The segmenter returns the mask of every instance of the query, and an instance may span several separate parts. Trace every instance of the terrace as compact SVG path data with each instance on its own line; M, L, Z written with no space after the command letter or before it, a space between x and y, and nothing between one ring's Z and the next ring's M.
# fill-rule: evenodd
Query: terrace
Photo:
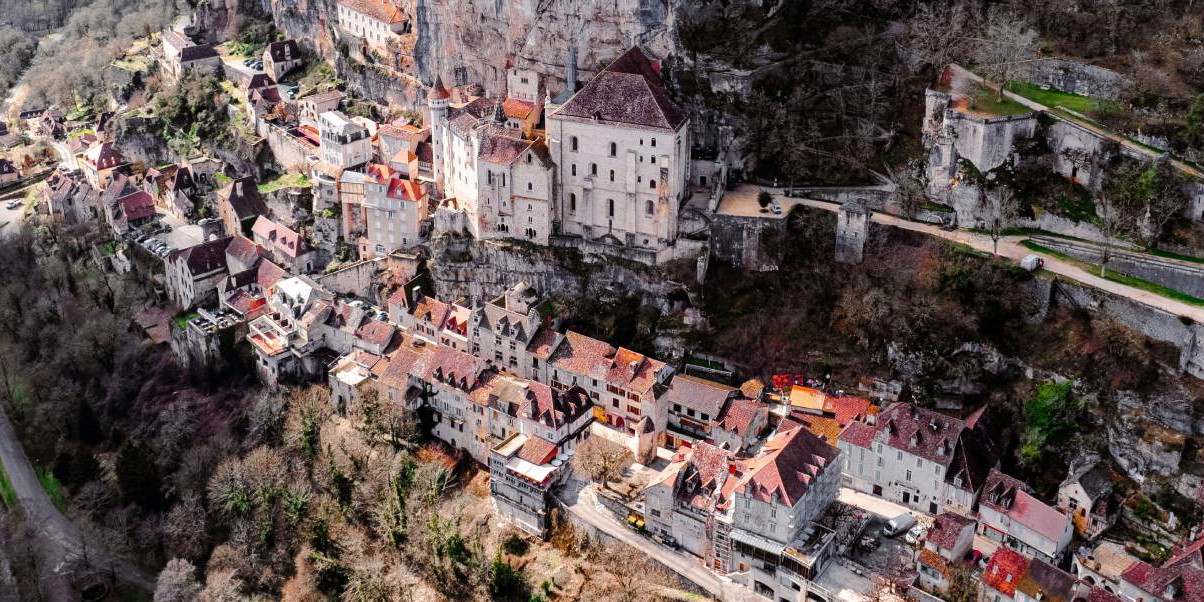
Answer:
M263 355L271 357L281 354L289 349L290 341L296 333L295 325L286 317L281 316L278 312L260 317L250 323L247 338Z

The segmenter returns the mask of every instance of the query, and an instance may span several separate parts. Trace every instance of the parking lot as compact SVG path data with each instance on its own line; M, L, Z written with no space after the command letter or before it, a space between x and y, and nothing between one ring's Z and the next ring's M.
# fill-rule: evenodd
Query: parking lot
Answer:
M161 233L155 236L173 249L186 248L201 243L201 231L200 226L193 224L184 224L172 215L164 212L158 213L161 223L172 228L169 232Z
M850 548L849 555L853 561L877 573L888 574L901 568L914 569L915 555L918 550L905 542L905 532L893 537L888 537L882 534L882 529L888 519L877 516L873 516L862 533L862 539L869 538L878 543L873 549L867 549L863 546L855 545Z

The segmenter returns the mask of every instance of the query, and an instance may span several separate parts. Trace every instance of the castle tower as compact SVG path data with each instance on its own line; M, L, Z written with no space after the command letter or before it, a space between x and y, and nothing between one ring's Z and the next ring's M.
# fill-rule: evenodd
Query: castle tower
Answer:
M428 94L427 102L431 115L430 120L432 152L432 166L435 178L436 188L441 191L443 187L444 132L447 125L448 106L450 93L443 84L441 76L437 76L435 81Z

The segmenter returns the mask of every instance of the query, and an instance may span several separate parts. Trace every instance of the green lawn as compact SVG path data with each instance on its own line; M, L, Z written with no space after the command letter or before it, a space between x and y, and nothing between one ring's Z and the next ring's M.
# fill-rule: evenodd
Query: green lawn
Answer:
M171 319L174 327L180 330L184 330L186 328L189 321L198 316L197 312L187 312L178 314Z
M307 176L302 173L287 173L273 180L259 184L258 189L260 193L268 193L285 188L306 188L310 186Z
M1031 109L1007 97L999 98L994 90L980 85L971 95L971 111L997 116L1004 116L1021 115L1033 112Z
M1108 101L1061 91L1054 89L1044 89L1037 85L1030 82L1012 82L1006 87L1009 91L1052 108L1060 106L1073 111L1084 114L1096 113L1114 108L1114 104Z
M0 465L0 503L7 509L12 509L16 507L17 501L17 495L7 476L2 465Z
M1153 249L1148 252L1154 255L1161 257L1179 260L1194 263L1199 263L1204 264L1204 257L1200 257L1180 254L1174 252L1157 249Z
M82 128L75 130L71 131L67 136L68 139L74 139L82 136L86 134L95 135L96 133L93 129L89 128Z
M1107 280L1156 294L1163 297L1180 301L1187 304L1204 307L1204 299L1199 298L1165 286L1139 278L1123 274L1113 269L1109 269L1104 278ZM1043 253L1077 265L1093 275L1099 275L1100 269L1099 265L1083 261L1069 255L1053 250L1030 240L1026 240L1021 243L1031 250Z
M116 243L111 241L100 245L99 250L103 256L111 256L115 254L116 250Z
M39 482L48 495L55 506L60 512L65 511L66 507L66 492L64 486L54 475L50 470L39 467L36 471L37 477Z
M221 172L215 172L214 176L214 180L218 183L218 185L223 187L231 182L232 180L230 177Z

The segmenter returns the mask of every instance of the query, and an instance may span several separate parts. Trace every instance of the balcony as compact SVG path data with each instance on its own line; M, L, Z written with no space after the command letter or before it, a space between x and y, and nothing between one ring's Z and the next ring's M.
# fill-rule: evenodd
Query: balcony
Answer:
M294 324L289 319L282 316L278 313L261 316L252 322L248 328L247 340L263 355L271 357L281 354L288 350L292 339L296 332Z

